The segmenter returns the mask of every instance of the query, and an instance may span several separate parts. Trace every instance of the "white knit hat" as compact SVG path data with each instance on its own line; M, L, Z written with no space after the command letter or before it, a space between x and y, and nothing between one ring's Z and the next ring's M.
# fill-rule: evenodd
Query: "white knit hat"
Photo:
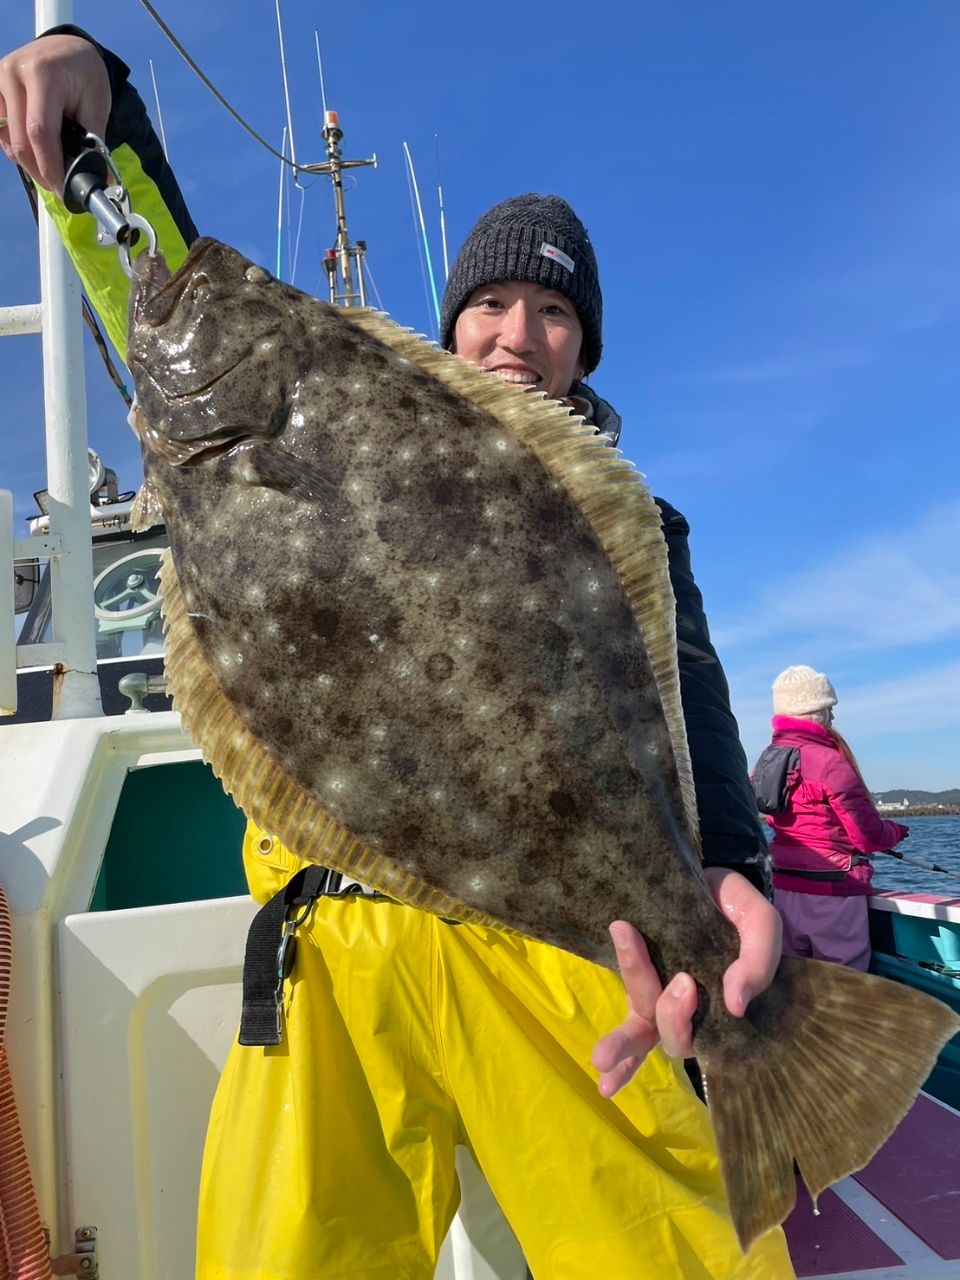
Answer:
M810 713L832 708L838 701L833 685L826 676L805 665L790 666L778 675L772 686L774 714L802 718Z

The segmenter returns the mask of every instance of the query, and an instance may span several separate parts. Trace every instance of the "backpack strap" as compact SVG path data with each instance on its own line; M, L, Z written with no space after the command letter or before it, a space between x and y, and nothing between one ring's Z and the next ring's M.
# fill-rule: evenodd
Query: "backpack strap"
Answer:
M779 814L786 808L789 793L799 774L800 753L797 747L771 745L762 752L752 773L751 778L758 809L761 813L773 815Z

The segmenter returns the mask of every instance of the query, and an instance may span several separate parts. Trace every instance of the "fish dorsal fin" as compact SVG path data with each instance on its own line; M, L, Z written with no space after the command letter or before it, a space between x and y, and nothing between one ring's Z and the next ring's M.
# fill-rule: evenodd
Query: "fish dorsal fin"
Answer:
M183 725L200 747L202 755L247 817L303 859L340 871L397 900L444 917L493 927L515 935L517 931L483 912L471 908L430 886L357 837L293 782L242 720L217 683L202 652L189 616L169 548L162 553L159 580L166 637L165 665L176 710L180 712Z
M350 321L500 421L558 479L588 521L623 584L656 679L676 762L688 830L696 848L700 848L698 812L681 698L677 656L676 603L669 577L667 550L660 511L636 467L598 437L596 431L562 405L476 369L449 352L440 349L377 311L359 308L349 311Z

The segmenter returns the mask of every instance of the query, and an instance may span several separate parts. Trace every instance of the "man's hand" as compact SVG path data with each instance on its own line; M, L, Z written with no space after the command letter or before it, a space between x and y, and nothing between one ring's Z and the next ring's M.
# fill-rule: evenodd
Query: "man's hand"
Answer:
M688 973L676 974L663 989L642 937L629 923L618 921L610 927L628 997L628 1019L597 1042L591 1061L601 1073L599 1087L602 1096L610 1097L632 1078L646 1055L659 1041L668 1055L676 1058L693 1057L692 1020L697 1004L696 983ZM740 955L724 973L724 1002L733 1016L742 1017L750 1000L770 985L781 956L781 920L775 908L743 876L725 868L708 868L704 874L713 897L740 934Z
M0 59L0 117L7 121L0 131L0 145L8 159L19 165L43 187L61 194L65 176L60 131L64 115L102 137L105 132L111 106L110 80L103 60L93 43L72 35L51 35L27 44Z

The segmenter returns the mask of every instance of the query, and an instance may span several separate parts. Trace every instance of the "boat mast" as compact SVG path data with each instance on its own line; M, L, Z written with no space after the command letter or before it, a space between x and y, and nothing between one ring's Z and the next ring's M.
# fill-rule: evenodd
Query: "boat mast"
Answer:
M342 173L350 169L377 165L376 156L362 160L343 160L339 144L343 136L337 111L325 109L322 136L326 145L327 161L299 166L300 172L327 175L331 178L337 226L335 244L324 253L323 265L328 277L329 301L333 304L348 306L366 305L363 265L366 243L361 240L351 242L348 234Z

